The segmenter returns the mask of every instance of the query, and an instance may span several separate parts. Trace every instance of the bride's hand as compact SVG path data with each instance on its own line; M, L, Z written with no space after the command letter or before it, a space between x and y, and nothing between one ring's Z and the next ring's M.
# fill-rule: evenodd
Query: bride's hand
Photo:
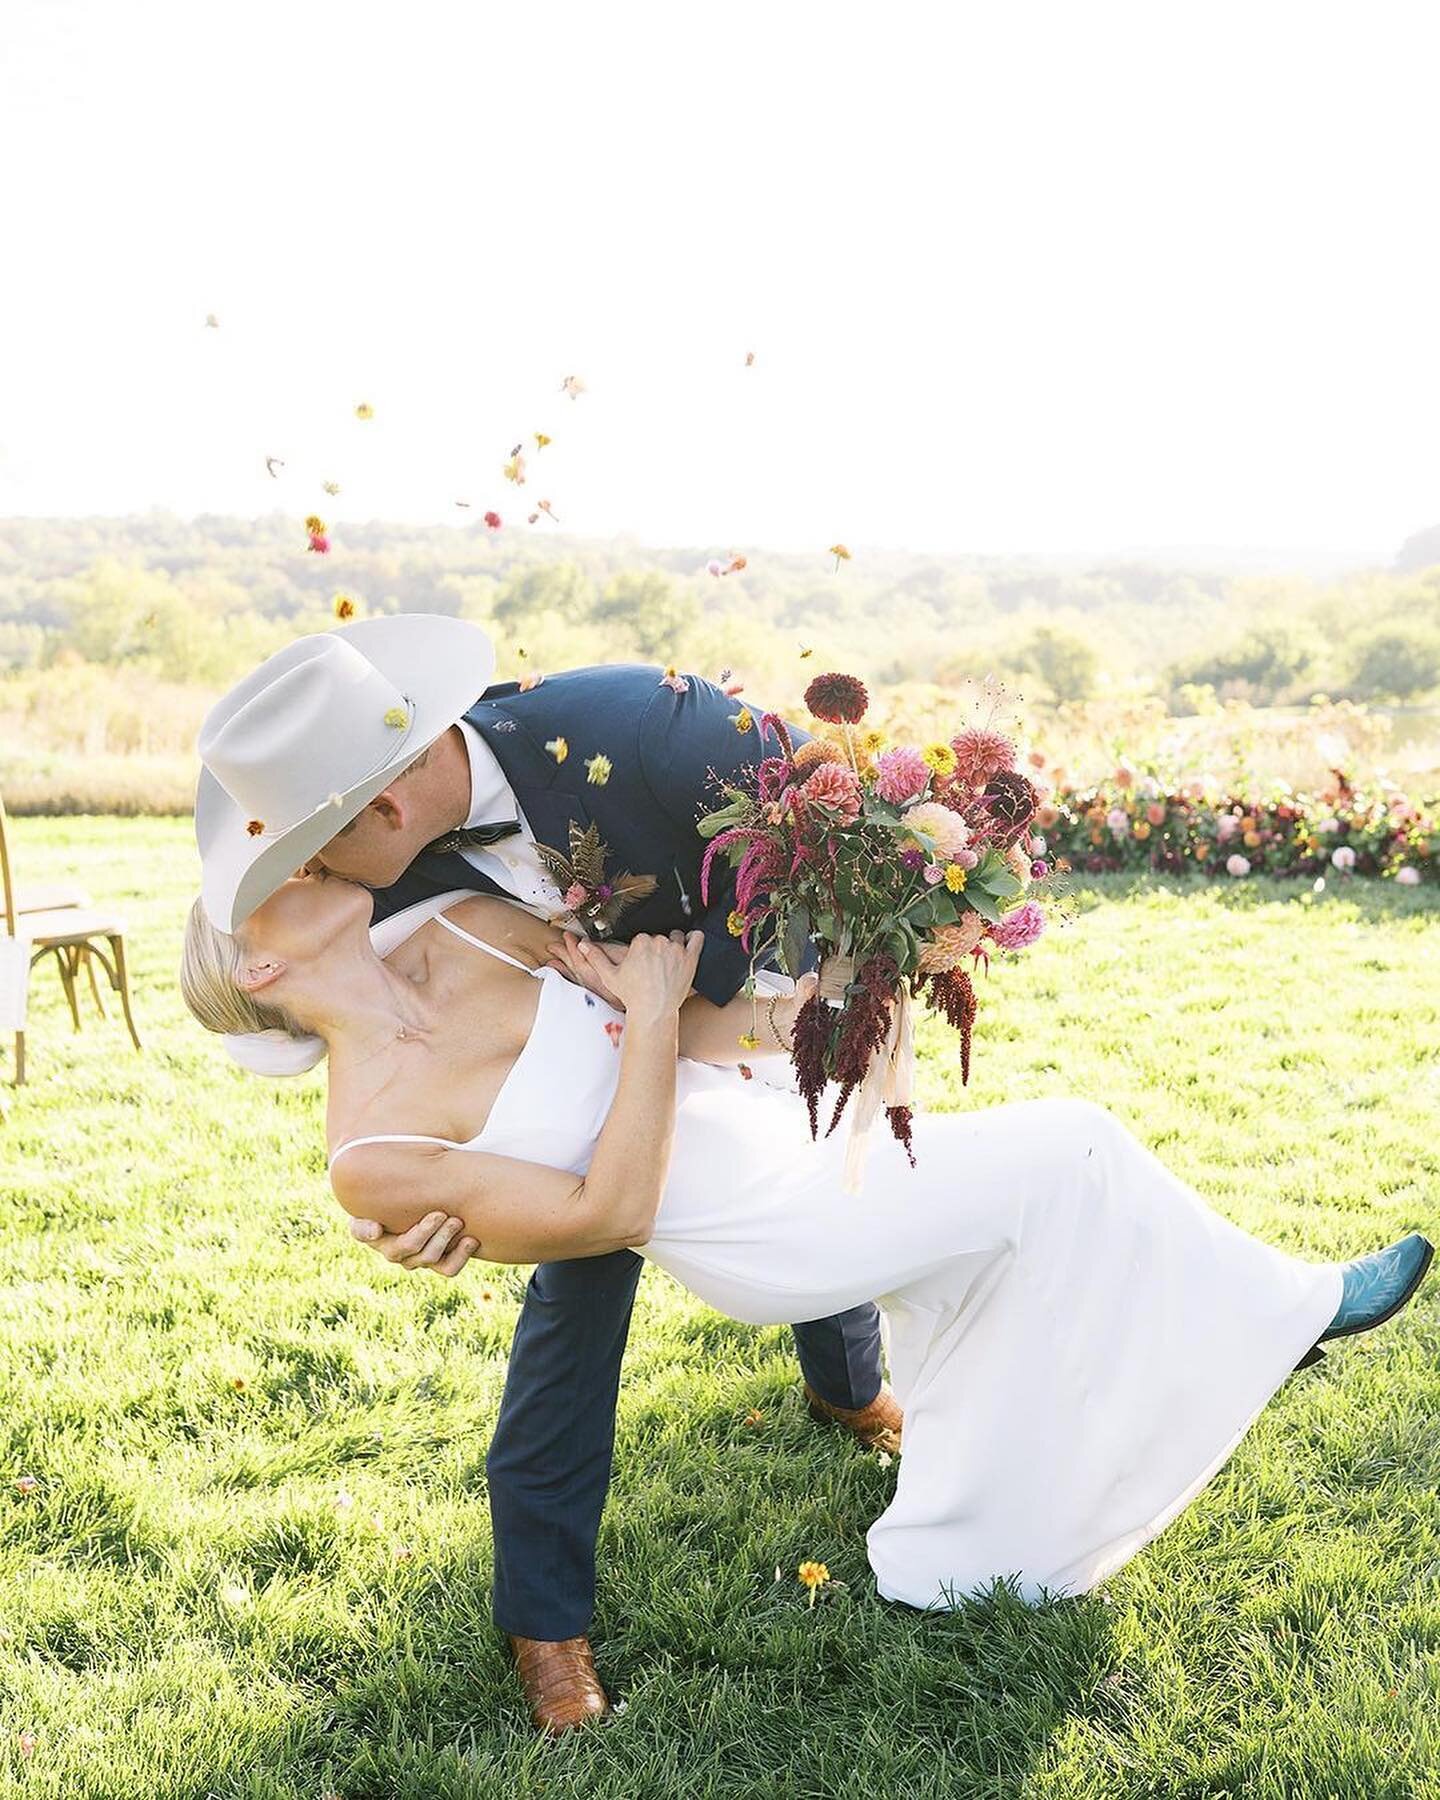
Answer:
M637 935L630 943L622 962L609 966L605 977L632 1020L655 1023L675 1014L690 995L705 934L694 930L686 934L675 932L666 937L648 934ZM587 961L599 954L599 948L586 941L576 947L576 953Z
M552 943L547 954L548 966L555 967L569 979L599 997L617 1010L624 1011L623 1004L610 982L610 972L622 963L628 950L628 945L595 942L568 930L564 937ZM589 954L582 955L579 950L580 945L587 946Z

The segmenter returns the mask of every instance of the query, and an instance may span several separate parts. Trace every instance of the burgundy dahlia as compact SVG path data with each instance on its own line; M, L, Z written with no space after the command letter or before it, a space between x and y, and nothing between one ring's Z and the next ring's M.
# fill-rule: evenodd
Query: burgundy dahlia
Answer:
M1005 848L1019 839L1033 819L1039 804L1039 796L1034 784L1018 770L1000 771L988 781L984 789L982 799L995 828L994 835L997 842Z
M818 719L831 723L856 724L863 718L867 709L869 696L864 684L856 677L842 673L825 673L814 678L805 691L804 701L811 714Z

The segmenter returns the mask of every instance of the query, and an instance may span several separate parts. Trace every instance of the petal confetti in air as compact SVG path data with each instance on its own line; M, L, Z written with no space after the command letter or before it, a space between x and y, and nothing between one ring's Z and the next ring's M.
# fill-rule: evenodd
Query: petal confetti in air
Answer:
M285 466L283 459L267 455L265 461L267 472L273 479L278 479L278 470Z
M552 504L548 499L543 499L537 502L538 509L543 512L553 520L558 526L559 522L553 510Z
M689 689L689 679L678 673L677 669L672 666L666 669L659 685L671 688L677 694L687 693Z
M252 819L246 825L247 834L253 837L261 835L265 832L264 822L257 819Z
M553 757L558 764L563 763L569 755L569 748L567 740L562 736L558 736L546 742L545 748Z
M808 658L814 654L814 648L801 645L798 648L799 659L803 660Z
M332 480L327 480L322 482L323 491L329 496L333 497L337 495L342 491L339 483Z
M327 528L324 520L317 515L312 514L307 516L304 522L307 533L314 535L324 534Z
M528 693L539 687L545 679L543 672L528 672L519 678L518 685L518 691L522 693Z
M409 714L406 708L402 706L395 706L385 712L383 721L386 726L397 729L404 729L409 723Z
M332 609L336 619L343 622L355 619L357 612L356 603L352 597L343 593L337 593L334 597L332 604Z
M725 567L721 560L717 558L711 558L706 565L706 571L713 577L720 577L726 572Z
M608 782L613 771L613 765L610 759L602 753L597 753L586 761L587 781L592 785L603 786Z
M747 707L742 707L739 712L729 717L729 721L739 734L746 734L753 728L754 720L751 710Z
M206 328L218 329L219 325L218 317L213 313L207 313L204 323Z
M745 362L745 367L750 367L754 365L755 359L755 353L753 350L746 353Z
M322 533L316 533L309 536L307 544L307 551L324 555L329 553L331 547L329 537Z
M567 394L573 400L586 390L586 385L580 377L574 375L570 375L563 379L560 391Z
M468 500L456 499L453 504L458 508L465 509L469 509L472 503Z
M502 472L505 478L513 482L517 485L523 485L525 481L525 465L523 455L515 454L504 464Z
M489 531L497 531L501 529L502 520L499 514L492 510L486 512L483 516L483 522Z
M841 562L851 560L851 551L842 543L836 543L830 547L829 553L837 559L835 565L837 572Z
M354 414L357 420L364 421L372 420L374 416L374 408L369 402L363 402L355 405Z
M547 447L552 441L551 437L541 432L537 432L533 434L537 450Z
M527 518L527 523L533 525L537 522L540 515L538 511L529 514Z

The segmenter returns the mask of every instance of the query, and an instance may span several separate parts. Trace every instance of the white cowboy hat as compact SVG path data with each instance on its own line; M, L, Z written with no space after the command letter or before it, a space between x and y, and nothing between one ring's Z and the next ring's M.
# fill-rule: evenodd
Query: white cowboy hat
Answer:
M328 632L301 637L266 660L211 707L197 740L203 766L196 794L195 825L201 858L203 907L215 927L230 933L477 701L494 673L494 644L479 627L445 615L402 614L359 621Z

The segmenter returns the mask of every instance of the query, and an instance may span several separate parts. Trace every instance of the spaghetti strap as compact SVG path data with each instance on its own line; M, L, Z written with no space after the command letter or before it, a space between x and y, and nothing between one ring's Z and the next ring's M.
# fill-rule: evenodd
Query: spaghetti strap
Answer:
M341 1143L331 1155L327 1167L332 1170L339 1156L351 1148L378 1143L429 1143L462 1150L466 1146L455 1141L439 1137L416 1134L378 1134L359 1137Z
M435 922L480 950L532 976L538 977L544 973L543 969L530 966L470 933L451 921L442 913L436 913Z

